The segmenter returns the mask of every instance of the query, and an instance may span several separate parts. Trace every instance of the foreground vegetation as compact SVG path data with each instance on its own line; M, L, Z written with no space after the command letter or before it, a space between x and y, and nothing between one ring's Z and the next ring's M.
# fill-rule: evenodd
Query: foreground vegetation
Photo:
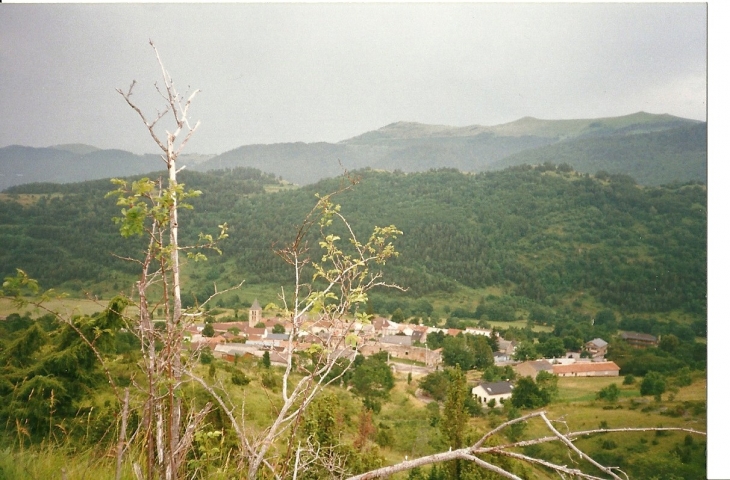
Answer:
M306 418L323 444L335 441L347 458L365 468L428 455L448 448L450 441L442 426L448 414L444 400L438 409L416 392L419 378L409 381L405 374L397 377L378 413L363 409L363 397L343 387L328 387ZM65 419L54 419L55 428L33 436L4 418L6 428L0 449L0 478L57 478L65 472L67 478L115 478L114 438L120 422L105 406L104 381L94 386L96 393L79 402L77 411ZM706 382L696 375L690 385L677 388L659 400L639 395L640 377L634 385L622 385L621 378L558 379L558 397L546 408L549 418L565 422L565 431L631 427L676 427L704 430L706 422ZM680 432L596 433L578 441L577 445L594 458L610 465L618 465L632 478L660 479L705 478L705 438ZM213 360L199 367L201 374L216 382L230 394L234 401L246 400L246 418L249 428L263 428L270 420L283 369L276 367L267 368L258 362L242 359L235 363ZM196 446L186 463L195 478L229 478L234 466L226 463L231 449L235 449L228 430L213 415L196 436ZM463 433L465 442L473 441L485 432L520 413L508 404L500 408L472 411ZM518 451L560 464L586 466L575 457L568 456L564 448L552 443L524 447ZM506 431L504 441L515 441L538 437L547 434L542 425L531 421L526 426ZM447 467L423 467L393 478L450 478ZM510 463L513 472L525 478L552 478L550 473L539 468ZM596 393L612 383L619 383L620 395L615 401L596 400ZM461 478L494 478L466 467ZM190 398L205 398L204 393L193 388L184 394ZM245 373L248 383L241 385L233 380L237 372ZM122 478L133 479L131 465L126 462ZM126 357L135 353L128 352L120 356L120 363L127 363Z

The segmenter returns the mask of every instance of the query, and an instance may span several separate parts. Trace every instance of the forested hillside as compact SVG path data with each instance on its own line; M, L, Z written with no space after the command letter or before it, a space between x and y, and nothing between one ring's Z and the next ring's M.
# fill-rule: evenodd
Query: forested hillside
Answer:
M466 174L451 169L409 174L360 171L361 183L336 198L357 233L364 235L374 225L395 225L405 233L396 246L402 255L388 266L388 278L409 288L410 298L468 287L479 289L490 287L527 303L570 307L591 296L601 306L629 313L680 311L703 318L706 311L706 260L707 198L705 185L691 183L642 188L627 176L604 174L598 178L574 172L570 167L548 164L537 167L515 167L504 171ZM123 240L112 220L119 208L104 194L113 188L107 180L59 186L50 184L16 187L0 198L0 276L11 275L17 267L25 270L45 287L63 286L73 290L109 294L129 287L135 267L111 255L134 256L144 245ZM265 194L264 185L276 186L275 179L250 169L206 173L182 172L182 181L205 193L193 201L194 210L180 213L187 242L195 242L198 232L214 232L223 221L231 227L221 256L211 256L207 263L188 270L187 295L201 296L212 291L212 284L255 283L285 285L291 282L289 270L272 249L293 238L299 225L315 201L314 194L335 191L343 182L337 178L299 189Z
M500 160L494 166L500 168L524 164L538 164L548 161L556 164L567 163L582 172L596 173L602 170L611 173L629 175L644 185L660 185L677 181L684 182L695 180L703 180L706 184L707 172L707 123L681 127L667 131L607 136L599 138L582 138L533 149L525 150Z

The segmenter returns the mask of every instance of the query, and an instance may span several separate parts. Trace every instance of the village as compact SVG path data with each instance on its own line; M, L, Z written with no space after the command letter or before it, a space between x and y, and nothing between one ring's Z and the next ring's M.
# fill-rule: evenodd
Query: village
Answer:
M328 321L316 320L306 321L293 339L291 323L278 317L265 318L260 303L255 299L249 310L248 321L211 323L207 335L203 332L207 324L196 324L186 333L190 350L209 348L214 357L231 362L243 357L262 358L267 355L271 365L286 367L289 352L305 351L313 345L319 345L336 354L336 358L346 358L352 361L358 354L367 357L380 352L387 352L391 369L418 377L441 369L443 364L442 348L428 349L428 335L437 332L450 336L466 335L495 336L499 349L493 352L495 366L510 366L517 376L536 378L541 371L560 377L619 377L620 367L615 363L605 359L609 344L599 337L585 343L582 351L565 353L563 357L519 362L512 357L519 342L502 339L498 332L487 329L470 327L464 329L442 328L395 322L383 317L375 317L369 325L355 321L344 321L337 324ZM494 382L480 382L471 389L472 396L483 406L490 404L499 406L511 396L516 379ZM654 335L624 331L620 336L626 343L638 348L657 345L658 340Z

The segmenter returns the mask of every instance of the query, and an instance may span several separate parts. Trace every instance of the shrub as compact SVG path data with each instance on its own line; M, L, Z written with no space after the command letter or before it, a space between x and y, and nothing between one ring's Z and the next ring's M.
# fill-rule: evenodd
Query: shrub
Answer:
M612 450L618 447L615 441L611 440L604 440L602 444L602 449L607 450Z
M611 383L611 384L604 388L599 391L596 398L599 400L604 400L610 402L616 402L620 394L620 389L615 383Z
M431 372L418 382L419 388L433 399L439 401L444 401L446 391L450 382L448 373L442 370L442 371Z
M268 388L268 389L276 391L279 387L280 381L279 377L273 372L269 370L262 373L261 377L261 381L264 387Z
M235 385L244 386L250 383L250 379L242 372L238 370L233 370L231 377L231 382Z
M206 364L210 364L213 360L213 355L209 347L206 347L201 350L200 357L200 363L205 365Z
M388 426L381 422L378 426L375 441L379 446L384 447L391 447L394 443L394 435L392 429Z
M642 396L650 395L659 396L666 391L666 381L662 375L658 372L650 371L646 375L642 381L640 387L640 392Z

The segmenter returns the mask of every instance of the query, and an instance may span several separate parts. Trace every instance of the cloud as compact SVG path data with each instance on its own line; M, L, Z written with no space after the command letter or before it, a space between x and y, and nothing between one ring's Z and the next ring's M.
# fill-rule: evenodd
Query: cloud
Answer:
M155 149L138 120L113 90L138 80L137 100L154 112L154 82L160 74L147 40L153 38L178 86L202 89L192 111L203 123L189 147L200 152L222 152L244 144L295 141L339 141L399 120L456 125L504 123L527 115L545 118L582 118L624 114L645 110L704 119L703 79L706 69L706 4L496 4L488 3L348 4L173 4L7 5L0 17L0 110L13 112L12 118L0 118L0 145L19 143L34 146L78 142L142 152Z

